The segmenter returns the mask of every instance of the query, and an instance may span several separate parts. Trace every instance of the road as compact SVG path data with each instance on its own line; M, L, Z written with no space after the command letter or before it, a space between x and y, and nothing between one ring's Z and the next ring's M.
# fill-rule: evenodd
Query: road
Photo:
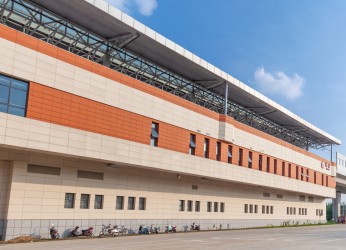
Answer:
M346 249L346 225L329 225L327 226L319 226L288 228L257 229L241 230L219 231L168 234L152 235L128 236L113 238L103 238L63 240L49 241L33 243L11 244L0 245L0 250L11 250L15 249L28 250L38 250L42 249L57 250L65 249L68 250L97 250L129 250L148 249L152 250L195 249L227 249L238 250L253 249L260 250L268 249L297 250L301 249L308 250L338 249L342 250Z

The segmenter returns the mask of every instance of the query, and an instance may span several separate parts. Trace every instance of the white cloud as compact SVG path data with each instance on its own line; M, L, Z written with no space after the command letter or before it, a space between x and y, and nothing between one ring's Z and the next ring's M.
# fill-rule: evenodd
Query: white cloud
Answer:
M134 9L138 11L139 11L139 13L145 16L149 16L152 15L156 8L157 8L158 4L156 0L105 0L108 2L112 5L124 12L129 13Z
M265 71L264 67L259 67L255 72L254 77L256 85L258 85L260 89L264 94L279 95L283 96L289 99L293 100L301 96L303 93L302 89L305 82L305 79L297 74L293 74L293 76L287 76L283 71L276 72L272 74Z

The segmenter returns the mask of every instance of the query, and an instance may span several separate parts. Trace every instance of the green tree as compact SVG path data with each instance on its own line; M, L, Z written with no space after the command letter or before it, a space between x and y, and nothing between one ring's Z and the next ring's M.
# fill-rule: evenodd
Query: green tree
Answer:
M332 203L327 203L326 206L326 217L327 221L331 221L333 219L332 210L333 210Z

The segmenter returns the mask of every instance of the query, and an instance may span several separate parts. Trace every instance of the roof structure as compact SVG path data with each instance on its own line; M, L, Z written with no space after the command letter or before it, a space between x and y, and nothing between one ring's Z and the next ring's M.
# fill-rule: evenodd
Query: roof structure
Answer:
M69 50L73 52L79 46L77 54L84 56L136 78L220 113L228 114L237 120L287 141L302 148L317 147L342 143L340 140L325 132L233 77L149 28L102 0L59 1L43 0L5 0L9 14L6 17L6 22L12 21L11 25L23 25L24 31L61 47L65 46ZM53 27L51 20L55 20L60 26ZM21 18L16 17L11 18L11 11L14 17L17 10L17 17L20 11ZM17 3L17 7L10 7L10 3ZM26 23L21 24L20 18L26 19ZM52 34L46 35L47 29L51 29ZM72 39L77 40L71 49ZM28 26L28 17L32 20ZM61 34L58 40L56 33ZM100 43L95 49L96 42ZM30 11L23 11L26 7Z

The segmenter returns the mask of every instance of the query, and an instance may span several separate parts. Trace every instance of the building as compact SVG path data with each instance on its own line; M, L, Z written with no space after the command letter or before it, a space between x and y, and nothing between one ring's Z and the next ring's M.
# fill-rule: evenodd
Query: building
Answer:
M308 149L340 144L339 140L302 119L239 81L101 0L60 1L26 0L1 0L0 5L0 181L0 232L3 240L26 234L48 237L48 227L54 223L61 234L67 235L69 230L77 225L81 227L94 226L97 233L105 223L124 225L135 232L140 224L163 227L169 224L177 225L179 230L186 230L194 220L203 229L222 228L238 228L274 225L290 222L325 221L325 197L335 197L334 163L311 153Z

